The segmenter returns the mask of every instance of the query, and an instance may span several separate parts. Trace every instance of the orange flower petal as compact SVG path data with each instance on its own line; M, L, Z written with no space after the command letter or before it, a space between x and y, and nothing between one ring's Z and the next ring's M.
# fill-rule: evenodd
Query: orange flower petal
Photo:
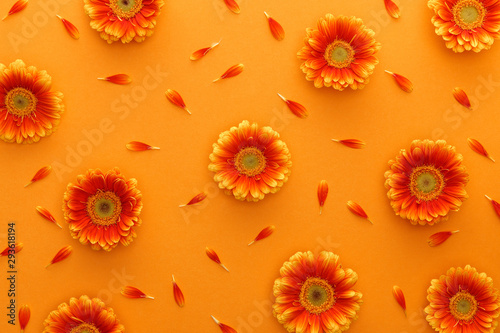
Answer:
M178 92L172 89L167 89L167 90L165 93L166 96L169 101L173 104L183 109L190 114L192 113L187 109L186 105L181 96Z
M394 284L392 292L394 297L398 303L403 309L406 317L407 314L406 311L406 307L405 298L403 293L400 287Z
M240 8L238 4L237 4L235 0L224 0L224 2L228 8L229 9L233 12L237 14L241 13L240 12Z
M145 298L154 299L154 297L148 295L143 292L137 288L136 288L132 286L124 286L126 287L122 287L121 292L122 295L128 298Z
M7 256L10 254L14 254L20 252L23 248L23 243L16 242L14 245L13 250L12 248L8 246L0 253L0 257L3 256Z
M195 196L186 204L181 205L178 207L183 207L196 204L204 200L207 196L205 193L200 193Z
M232 66L218 78L212 81L215 82L216 82L222 79L230 78L238 75L243 71L244 67L244 65L242 64L238 64Z
M98 78L98 80L102 80L110 82L115 84L124 85L128 84L132 82L132 80L130 76L126 74L118 74L114 75L102 78Z
M326 181L327 180L321 180L319 184L317 193L319 202L320 209L319 213L321 214L325 202L328 194L328 185Z
M229 271L221 262L216 252L213 250L207 247L206 248L206 253L209 258L213 261L220 265L222 267L228 272L230 272Z
M437 246L446 241L451 235L456 233L460 231L458 230L454 231L444 231L435 233L430 236L428 240L428 244L432 247Z
M212 315L211 317L220 328L223 333L237 333L237 331L231 327L222 323L221 323Z
M397 74L386 70L384 71L391 75L392 75L399 87L404 91L410 93L413 91L413 85L411 81L405 77L399 74Z
M302 105L294 101L289 100L284 97L280 94L278 92L278 95L287 105L293 114L297 116L298 117L303 119L308 117L308 112L306 108Z
M468 108L468 109L472 109L470 101L465 91L458 87L457 87L453 89L453 95L456 100L462 105Z
M25 187L26 187L31 184L48 176L50 173L52 169L52 167L50 166L47 166L43 167L39 170L38 170L29 183L24 186Z
M174 275L172 275L173 290L174 296L175 301L179 307L183 307L185 303L184 295L183 294L181 290L177 284L175 280Z
M80 34L78 30L75 25L58 15L56 15L62 22L64 26L72 38L77 39L77 41L80 37Z
M254 240L253 240L247 245L249 246L255 242L263 239L268 237L274 232L275 228L274 224L270 226L268 226L260 231L258 235L256 236Z
M390 16L391 16L396 19L400 17L400 10L398 6L391 0L384 0L385 7Z
M467 141L470 148L477 153L484 156L488 158L492 161L495 162L495 161L489 154L485 149L481 143L474 139L470 138L468 138Z
M30 309L28 305L22 305L19 310L19 323L21 331L23 333L29 321L30 317Z
M372 225L373 223L368 217L366 213L360 205L352 201L348 201L347 204L349 210L356 215L357 215L368 220Z
M355 149L360 149L364 148L366 144L363 141L355 139L348 139L342 140L332 139L332 141L340 143L348 147Z
M275 20L271 17L264 11L264 13L267 17L270 29L271 32L274 38L279 41L283 40L285 36L285 32L282 26Z
M44 218L49 221L55 224L61 228L63 227L57 223L57 222L51 213L46 209L41 206L36 206L36 209L39 214Z
M157 147L154 147L142 142L134 141L132 141L126 144L126 148L132 151L137 151L154 150L158 150L161 148Z
M59 250L52 260L51 260L49 264L44 267L46 268L52 264L56 263L65 259L71 254L73 249L72 248L71 246L66 246Z
M9 16L14 14L26 8L27 4L28 4L28 0L18 0L11 8L8 13L7 15L2 18L2 21Z
M210 51L215 47L219 45L222 39L221 39L216 43L212 44L210 47L206 47L198 50L192 53L191 57L190 55L190 60L192 60L194 61L199 59L203 57Z
M490 196L485 195L486 198L491 201L493 207L498 216L500 217L500 204L496 201L489 197Z

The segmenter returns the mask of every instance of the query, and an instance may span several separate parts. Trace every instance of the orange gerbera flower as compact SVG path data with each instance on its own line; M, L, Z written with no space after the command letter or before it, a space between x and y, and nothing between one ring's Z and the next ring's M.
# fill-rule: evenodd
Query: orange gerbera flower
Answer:
M89 171L85 174L77 176L77 184L68 184L64 199L63 209L65 219L69 224L69 229L73 238L78 239L83 244L91 243L91 247L96 250L102 249L109 251L117 246L119 242L126 246L130 244L136 236L135 227L141 224L139 216L143 205L141 192L136 188L137 180L132 178L127 181L117 167L105 173L98 169Z
M464 50L478 52L484 49L489 49L495 40L500 37L500 0L428 0L428 6L430 9L434 10L435 14L432 18L436 34L444 39L446 46L456 52L463 52Z
M492 333L498 324L497 319L500 313L500 297L497 289L493 287L492 279L484 273L478 273L476 269L468 265L463 268L450 268L446 274L437 279L433 279L430 286L427 291L428 294L427 299L430 303L425 309L427 316L426 318L432 328L441 333Z
M360 18L340 16L336 18L331 14L327 14L325 18L320 18L318 22L318 29L307 28L306 33L305 45L298 53L298 58L304 61L301 66L302 71L306 74L306 79L314 82L315 87L320 88L324 86L342 90L347 87L354 89L362 89L369 81L369 76L373 73L374 67L379 63L375 55L381 49L381 44L375 41L373 31L367 28Z
M435 142L428 140L414 140L409 150L402 149L396 159L389 161L390 169L385 174L385 187L389 189L388 194L392 206L396 214L409 220L413 224L432 225L442 220L446 220L449 211L458 211L464 200L468 197L465 187L469 179L466 169L462 164L462 155L456 153L454 147L449 145L443 139Z
M27 67L23 61L18 59L7 67L0 63L0 139L9 142L13 142L27 144L37 142L43 137L48 136L54 132L59 124L61 115L64 111L64 106L62 102L63 94L51 90L52 80L45 70L38 71L36 67L32 66Z
M357 313L360 309L362 294L352 289L357 280L357 275L353 270L348 268L344 269L339 262L339 256L331 252L323 251L316 257L310 251L306 252L299 252L292 256L283 266L280 271L281 277L275 280L273 291L276 298L273 308L273 313L288 332L315 333L328 333L341 332L347 330L352 322L357 318Z
M258 201L264 198L265 194L277 192L287 181L291 171L291 156L286 144L280 140L279 134L269 127L260 127L255 123L251 124L245 120L237 126L220 134L218 141L213 146L213 151L210 158L209 170L215 172L214 179L227 194L232 194L237 200Z
M96 298L90 299L88 296L84 295L79 298L71 298L69 304L63 303L58 306L58 309L51 312L44 322L45 327L43 333L121 333L126 330L116 317L112 308L106 306L100 299Z
M159 14L161 9L164 4L164 0L84 0L84 9L91 19L90 26L99 32L102 39L106 40L110 44L119 40L123 43L128 43L132 41L141 42L153 34L153 31L156 24L156 19Z

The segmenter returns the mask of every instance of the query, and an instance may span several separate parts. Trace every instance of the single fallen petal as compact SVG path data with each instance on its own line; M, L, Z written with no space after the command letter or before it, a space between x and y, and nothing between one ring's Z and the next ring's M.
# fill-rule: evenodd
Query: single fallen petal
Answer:
M26 187L31 184L48 176L50 173L52 169L52 167L50 166L47 166L43 167L39 170L38 170L29 183L24 186L25 187Z
M44 267L46 268L52 264L56 263L65 259L72 253L72 246L66 246L59 250L52 260Z
M326 181L327 180L321 180L319 184L317 192L319 203L320 209L319 214L322 214L322 210L328 194L328 185Z
M413 85L411 81L405 77L399 74L397 74L386 70L384 71L391 75L392 75L399 87L404 91L409 93L413 91Z
M166 96L169 101L173 104L183 109L190 114L192 113L187 109L186 105L181 96L178 92L172 89L167 89L167 90L165 93Z
M484 156L488 158L492 161L495 162L495 161L489 154L485 149L482 144L478 141L474 139L470 138L468 138L467 141L470 148L477 153Z
M274 232L275 228L274 224L270 226L268 226L260 231L259 234L247 245L249 246L255 242L263 239L268 237Z
M428 240L428 245L432 247L437 246L444 242L452 235L460 231L458 230L454 231L444 231L435 233L430 236Z
M226 266L222 264L216 252L213 250L207 247L206 248L206 253L209 258L213 261L220 265L222 267L228 272L230 271L226 268Z
M39 214L44 218L49 221L55 224L61 228L63 227L57 223L57 222L51 213L46 209L41 206L36 206L36 209Z
M405 298L403 293L400 287L394 284L392 292L394 297L398 303L403 309L406 317L407 314L406 311L406 307Z
M472 109L470 101L467 95L464 90L458 87L457 87L453 89L453 95L456 100L462 105L468 108L468 109Z
M400 17L400 10L398 6L391 0L384 0L385 7L389 15L396 19Z
M360 205L352 201L348 201L347 204L349 210L356 215L357 215L368 220L372 225L373 223L368 217L366 213Z
M240 8L236 1L234 0L224 0L224 2L228 8L229 9L233 12L237 14L241 13L240 12Z
M26 8L27 4L28 4L28 0L18 0L11 8L8 13L8 14L3 17L2 20L2 21L9 16L19 12L20 11Z
M56 15L62 22L64 26L72 38L73 38L77 40L80 38L80 34L78 30L75 25L72 24L72 23L58 15Z
M154 299L154 297L148 295L143 292L137 288L136 288L132 286L124 286L126 287L122 287L121 292L122 295L128 298L145 298Z
M242 64L238 64L232 66L218 78L212 81L215 82L216 82L220 80L233 77L238 75L243 71L244 65Z
M207 196L205 193L199 193L190 200L187 204L179 205L179 207L183 207L196 204L204 200Z
M124 85L128 84L132 82L132 80L130 76L126 74L118 74L114 75L102 78L98 78L98 80L102 80L110 82L115 84Z
M498 216L500 217L500 203L499 203L491 198L489 196L485 195L486 198L491 201L493 207Z
M13 244L13 247L12 247L7 246L0 254L0 258L2 256L7 256L10 254L14 254L20 252L23 248L23 243L21 243L17 242Z
M287 105L293 114L297 116L298 117L303 119L308 117L308 112L306 108L302 105L294 101L289 100L284 97L280 94L278 92L278 95Z
M183 307L185 303L184 295L183 294L181 290L177 284L173 275L172 276L173 289L174 297L175 301L179 307Z
M137 151L154 150L158 150L161 148L157 147L154 147L142 142L134 141L132 141L128 143L127 142L126 147L127 149L133 151Z
M227 325L222 323L216 319L212 314L211 316L212 318L215 322L220 328L223 333L237 333L237 331L231 327Z
M24 331L29 321L30 317L30 309L28 305L22 305L19 310L19 323L21 332L25 332Z
M364 148L366 144L363 141L355 139L346 139L342 140L332 139L332 141L343 144L344 145L351 148L356 149L360 149Z
M272 34L275 39L279 41L283 40L285 36L285 32L282 26L275 20L271 17L265 12L264 13L268 20L269 26Z
M192 60L194 61L199 59L203 57L210 51L215 47L219 45L222 39L219 40L219 41L213 44L209 47L206 47L198 50L192 53L191 57L190 55L190 60Z

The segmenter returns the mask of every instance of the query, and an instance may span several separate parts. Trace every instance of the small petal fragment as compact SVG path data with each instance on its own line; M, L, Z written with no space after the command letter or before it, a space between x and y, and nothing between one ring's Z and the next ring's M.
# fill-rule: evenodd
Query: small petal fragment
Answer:
M30 309L28 305L22 305L19 310L19 323L21 331L23 333L29 321L30 317Z
M72 38L76 39L77 41L80 37L80 34L77 28L70 22L58 15L56 15L62 22L64 26Z
M343 144L344 145L351 148L356 149L360 149L364 148L366 144L363 141L355 139L348 139L342 140L332 139L332 141Z
M128 298L145 298L154 299L154 297L148 295L143 292L137 288L136 288L132 286L124 286L126 287L122 287L121 292L122 295Z
M224 0L224 2L228 8L229 9L234 13L237 14L241 13L240 12L240 8L236 1L234 0Z
M498 216L500 217L500 203L499 203L491 198L489 196L485 195L486 198L491 201L493 207Z
M328 185L326 181L327 180L321 180L319 184L317 193L320 207L319 214L322 214L322 210L328 194Z
M66 246L59 250L52 260L44 267L46 268L52 264L56 263L65 259L72 253L72 246Z
M187 109L186 105L181 96L178 92L172 89L167 89L167 90L165 93L166 96L169 101L173 104L183 109L190 114L192 113Z
M432 247L437 246L441 244L447 240L450 236L460 231L458 230L454 231L444 231L435 233L430 236L428 240L428 245Z
M177 284L175 280L174 275L172 275L173 290L174 296L175 301L179 307L183 307L185 303L184 295L183 294L181 290Z
M226 268L226 266L222 264L216 252L213 250L207 247L206 248L206 253L209 258L213 261L220 265L222 267L228 272L230 271Z
M260 231L260 233L256 236L254 240L253 240L247 245L249 246L255 242L263 239L268 237L274 232L275 228L274 224L270 226L268 226Z
M470 148L477 153L484 156L488 158L492 161L495 162L495 161L489 154L485 149L481 143L474 139L470 138L468 138L467 141Z
M284 97L280 94L278 92L278 95L287 105L293 114L300 118L304 119L308 117L308 112L306 108L302 105L294 101L289 100Z
M52 167L50 166L47 166L43 167L39 170L38 170L29 183L24 186L25 187L26 187L31 184L48 176L50 173L52 169Z
M400 10L398 6L391 0L384 0L385 7L389 15L396 19L400 17Z
M215 43L210 46L211 47L206 47L198 50L192 53L191 57L190 55L190 60L194 61L202 58L203 57L210 51L215 47L219 45L222 39Z
M238 75L243 71L244 67L244 65L242 64L238 64L232 66L218 78L212 81L215 82L216 82L220 80L230 78Z
M237 331L231 327L220 322L212 315L211 316L212 318L215 322L220 328L223 333L237 333Z
M179 205L180 208L187 206L193 205L199 203L204 200L207 196L205 193L200 193L198 194L190 200L187 204Z
M139 151L154 150L158 150L161 148L157 147L154 147L142 142L134 141L132 141L128 143L127 142L126 147L127 149L133 151Z
M8 13L8 14L3 17L2 20L2 21L9 16L19 12L20 11L26 8L27 4L28 4L28 0L18 0L11 8Z
M398 74L385 70L385 72L386 72L394 77L395 81L402 90L408 93L411 93L413 90L413 85L411 81L405 77L399 74Z
M403 309L406 317L407 314L406 311L406 307L405 298L403 293L400 287L394 284L392 292L394 297L398 303Z
M36 209L39 214L44 218L49 221L55 224L61 228L63 227L57 223L57 222L51 213L46 209L41 206L36 206Z
M102 80L110 82L115 84L122 85L130 84L132 81L131 77L129 75L125 74L118 74L114 75L102 78L98 78L98 80Z
M23 243L16 242L12 247L7 246L0 254L0 258L2 256L6 256L20 252L23 248Z
M369 218L366 213L360 205L352 201L348 201L347 204L349 210L356 215L357 215L368 220L372 225L373 223Z
M279 41L283 40L285 36L285 32L282 26L275 20L271 17L265 12L264 13L268 20L269 26L272 34L275 39Z
M457 87L453 89L453 95L456 100L462 105L467 108L471 110L472 109L470 101L465 91L458 87Z

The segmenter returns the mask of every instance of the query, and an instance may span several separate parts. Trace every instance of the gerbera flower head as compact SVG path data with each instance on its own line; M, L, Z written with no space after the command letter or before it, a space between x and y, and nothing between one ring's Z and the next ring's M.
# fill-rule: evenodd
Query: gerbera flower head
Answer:
M425 140L413 140L409 150L402 149L396 159L389 161L390 169L385 174L385 186L388 190L387 195L396 214L408 220L413 224L432 225L442 220L446 220L450 211L458 211L463 202L468 196L465 190L469 177L465 167L462 163L463 157L455 152L455 148L442 140L435 141Z
M446 46L456 52L460 52L472 50L475 52L479 52L484 49L489 49L495 40L500 37L500 0L428 0L428 7L433 10L435 14L431 20L435 27L436 34L444 39Z
M427 291L427 298L429 305L424 309L427 314L426 318L432 328L441 333L455 332L460 333L465 332L492 333L498 325L497 319L500 313L500 300L498 290L494 288L492 279L484 273L478 273L477 270L469 265L464 268L450 268L445 275L441 275L439 279L433 279L430 286Z
M381 49L381 44L375 41L373 31L367 28L359 18L341 16L335 17L331 14L327 14L325 18L320 18L318 22L318 29L307 28L306 32L305 45L298 53L298 58L304 61L301 66L302 71L306 74L306 79L314 82L315 87L320 88L324 86L343 91L347 86L353 89L362 89L369 81L369 76L373 73L374 67L379 63L375 55Z
M62 102L63 95L62 93L51 90L52 80L45 70L38 70L33 66L27 67L23 61L19 59L7 66L0 63L0 139L5 141L26 144L37 142L43 137L48 136L54 132L59 124L61 115L64 111L64 105Z
M63 303L58 306L58 309L51 312L44 322L45 327L43 333L121 333L125 331L124 325L120 324L112 308L106 306L100 299L96 298L90 299L88 296L84 295L79 298L71 298L69 304Z
M86 174L78 176L76 184L70 183L64 195L63 211L65 219L69 224L69 229L74 239L78 239L83 244L90 243L92 248L96 250L102 249L109 251L120 243L126 246L130 244L136 236L134 228L142 224L139 215L143 206L141 193L136 187L138 182L133 178L126 180L117 167L105 173L98 169L94 170L88 170Z
M276 192L287 182L292 164L291 156L286 144L280 140L279 134L270 127L260 127L255 123L251 124L245 120L236 127L221 133L217 142L213 144L213 151L210 156L209 170L215 172L214 179L227 194L232 194L237 200L258 201L263 199L266 194Z
M159 14L161 9L164 4L164 0L84 0L84 9L91 19L90 26L99 32L102 39L106 40L110 44L119 40L123 43L128 43L132 41L141 42L153 34L154 28L156 24L156 19Z
M275 280L273 291L276 299L273 305L273 313L288 332L305 333L328 333L341 332L347 330L352 322L357 318L357 313L360 309L362 294L352 289L357 281L357 274L351 269L341 267L338 255L331 252L323 251L316 257L309 251L307 252L298 252L285 262L280 270L281 277Z

